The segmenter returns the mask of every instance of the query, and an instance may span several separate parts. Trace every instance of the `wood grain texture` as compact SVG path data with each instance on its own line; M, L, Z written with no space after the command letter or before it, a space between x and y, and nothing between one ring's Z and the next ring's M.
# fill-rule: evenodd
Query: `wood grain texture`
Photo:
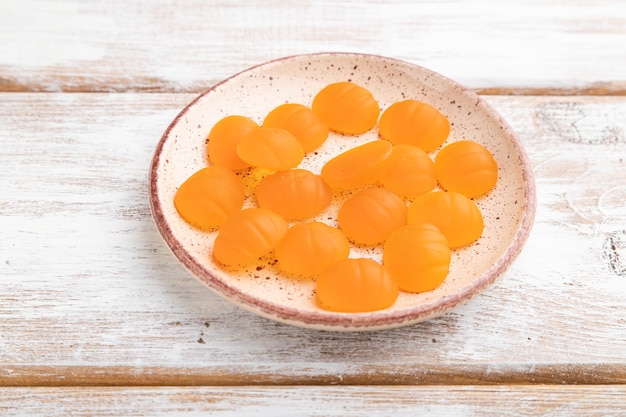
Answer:
M400 1L364 0L245 1L157 0L26 0L0 2L0 416L221 416L325 416L613 416L626 415L626 69L626 3L620 0L580 1L569 0L500 2L495 0ZM432 321L394 330L350 334L304 330L272 322L245 312L212 294L179 265L164 244L152 222L147 199L147 171L158 139L176 114L201 91L248 67L288 55L332 51L370 53L402 59L437 71L481 93L518 132L534 166L538 200L537 222L522 254L498 283L465 305Z
M303 330L261 319L235 307L209 292L179 265L162 242L151 220L146 193L147 170L157 141L171 120L195 94L77 94L1 93L0 98L0 289L0 385L104 385L407 384L567 383L618 384L626 383L626 248L626 97L485 97L516 129L534 165L539 203L535 228L520 258L496 285L464 306L429 322L390 331L347 334Z
M626 3L619 0L605 0L598 2L557 0L548 3L528 0L507 4L495 0L397 1L368 0L356 3L352 1L211 1L139 0L135 1L107 0L25 0L0 3L0 91L81 91L198 92L235 73L262 62L294 54L335 51L370 53L394 57L430 68L484 93L621 94L626 93L626 53Z
M384 386L362 387L215 387L109 388L0 388L0 412L4 417L109 416L202 416L206 415L235 416L269 415L273 417L312 416L334 416L351 417L432 415L442 417L474 417L478 416L519 417L529 416L564 417L579 415L590 417L620 416L626 413L626 386L517 386L513 385L496 387L469 386L435 387Z

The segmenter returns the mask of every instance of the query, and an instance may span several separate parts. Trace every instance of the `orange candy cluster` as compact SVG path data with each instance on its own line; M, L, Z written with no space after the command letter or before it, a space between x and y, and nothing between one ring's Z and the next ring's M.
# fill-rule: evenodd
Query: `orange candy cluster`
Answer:
M482 214L472 198L488 193L497 183L498 167L490 152L480 144L465 139L442 146L450 134L450 124L446 117L431 105L415 100L405 100L394 103L382 112L372 93L353 82L338 82L320 89L309 107L295 103L282 104L268 113L261 125L244 116L227 116L215 124L208 137L207 153L211 166L196 172L180 186L174 198L175 207L186 222L202 230L218 230L213 251L215 261L227 267L243 267L273 253L278 268L286 275L314 277L319 306L339 312L367 312L391 307L401 291L417 293L436 289L448 275L453 250L474 242L482 235L484 224ZM347 135L359 135L377 126L380 138L352 148L327 161L319 174L297 167L307 154L323 144L331 132ZM257 168L265 173L254 189L257 207L244 208L245 186L238 171ZM337 228L318 221L306 221L325 210L333 201L333 190L349 195L337 210ZM381 246L382 263L366 258L350 258L351 244L362 246ZM441 148L433 159L429 154Z

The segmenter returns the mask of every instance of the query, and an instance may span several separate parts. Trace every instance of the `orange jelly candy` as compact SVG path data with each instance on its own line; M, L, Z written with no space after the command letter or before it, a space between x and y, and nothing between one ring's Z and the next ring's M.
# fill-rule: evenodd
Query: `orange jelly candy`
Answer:
M346 200L341 207L338 214L338 224L350 240L360 244L371 245L383 242L393 231L407 222L407 207L403 200L394 193L384 188L369 188L358 192Z
M395 230L389 237L385 243L383 251L383 263L397 282L401 290L413 293L425 292L437 288L445 279L449 272L451 257L451 250L445 237L436 226L426 223L420 223L406 225Z
M319 304L325 309L337 312L366 312L384 309L390 307L396 300L399 294L398 284L393 278L387 268L372 259L366 258L348 258L337 263L324 271L316 280L316 288Z
M248 208L238 212L227 220L220 229L214 243L213 254L215 260L225 266L244 266L256 261L261 257L270 253L286 234L288 229L288 224L282 217L270 210L259 208Z
M283 217L292 220L310 217L320 212L330 204L332 199L332 192L330 188L320 176L304 169L295 169L276 172L263 178L256 187L256 198L259 206L272 210Z
M291 227L281 242L277 245L275 252L279 268L284 271L293 274L305 276L314 276L318 275L332 265L348 257L350 252L350 245L344 233L340 230L321 222L308 222L306 223L299 223Z
M251 165L240 159L236 151L237 146L242 137L251 131L259 128L258 124L252 120L246 117L237 115L231 115L219 120L213 127L209 134L207 148L208 158L212 165L219 166L234 170L245 169Z
M394 103L383 112L379 121L379 134L381 138L388 140L394 144L410 144L419 147L426 152L431 152L437 149L447 138L450 132L450 124L447 118L434 107L429 104L416 100L405 100Z
M437 184L437 176L434 163L428 154L416 146L404 144L394 145L391 153L389 167L383 174L380 179L381 184L385 187L399 195L411 198L420 196L434 189Z
M201 169L189 177L177 190L174 197L174 204L179 214L185 221L193 226L202 230L210 230L218 227L243 206L245 195L244 181L232 171L222 167L212 166Z
M445 236L451 248L458 248L472 243L481 236L484 228L484 222L481 212L475 203L464 195L456 192L434 191L416 199L408 206L408 224L425 223L435 224Z
M375 140L348 150L336 156L325 163L321 170L321 176L331 187L342 188L354 188L375 183L389 167L391 154L393 145L390 142L382 140Z
M329 84L317 93L312 102L312 109L331 130L340 133L350 135L357 135L365 132L373 128L378 120L380 113L380 107L370 91L352 82L336 82L338 83Z
M242 138L238 144L236 150L238 156L247 163L253 166L274 171L278 171L290 169L295 167L301 162L304 157L304 150L298 141L291 133L286 130L278 128L261 127L251 131Z
M270 127L281 128L286 130L293 134L300 143L305 153L312 151L320 146L327 138L329 134L329 128L311 109L301 104L293 103L285 103L274 108L265 118L263 122L263 127Z
M470 198L482 195L493 189L497 181L498 175L498 166L490 152L483 146L475 142L467 140L454 142L446 146L439 151L435 159L435 166L439 182L446 190L459 192Z

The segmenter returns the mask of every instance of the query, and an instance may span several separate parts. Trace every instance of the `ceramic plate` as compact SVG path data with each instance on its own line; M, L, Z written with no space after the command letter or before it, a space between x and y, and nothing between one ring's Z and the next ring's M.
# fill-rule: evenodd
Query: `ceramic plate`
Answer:
M531 167L521 144L508 124L479 96L455 82L425 68L387 57L346 53L321 53L287 57L256 66L233 76L212 87L184 108L167 129L157 146L149 174L149 198L154 221L161 235L175 256L189 272L216 293L242 308L270 319L303 327L330 330L373 330L407 325L438 316L471 299L497 280L520 252L529 234L535 215L535 191ZM488 194L475 200L485 219L485 231L477 242L454 252L449 276L440 287L430 292L418 294L402 293L390 309L367 313L335 313L320 309L315 301L314 281L288 279L278 272L271 257L235 273L225 271L212 261L211 252L216 233L201 232L187 225L177 214L173 201L176 190L192 173L210 164L206 155L207 137L213 125L224 116L235 114L248 116L260 124L267 113L279 104L292 102L310 105L315 94L327 84L346 80L353 81L371 91L383 110L396 101L410 98L427 102L439 109L451 122L451 133L444 145L457 140L468 139L481 143L491 151L499 166L499 178L496 187ZM378 137L375 129L357 137L348 137L331 134L324 145L307 155L300 166L319 173L324 162L342 151ZM336 226L336 214L340 201L336 200L327 210L314 219ZM364 249L352 248L351 257L366 256L379 261L382 257L380 247ZM247 197L245 206L254 206L254 197Z

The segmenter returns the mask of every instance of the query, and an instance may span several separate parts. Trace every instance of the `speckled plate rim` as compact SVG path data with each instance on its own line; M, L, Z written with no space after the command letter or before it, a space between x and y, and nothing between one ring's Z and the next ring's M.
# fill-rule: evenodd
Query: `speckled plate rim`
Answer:
M386 329L410 325L439 316L465 303L482 292L500 278L514 260L521 252L529 236L535 219L536 209L536 189L531 163L521 142L511 127L494 108L474 92L453 80L424 67L398 59L372 54L344 52L321 52L316 53L286 56L259 64L237 73L219 82L206 90L184 107L164 132L155 149L148 176L149 202L153 220L161 236L175 257L191 274L219 296L246 310L269 319L300 327L336 331L368 331ZM303 311L264 300L253 295L243 293L233 286L208 271L187 252L181 242L174 236L159 200L158 178L162 152L172 129L198 101L215 90L221 85L245 74L265 66L279 64L294 59L319 58L324 57L356 57L376 59L416 68L454 87L463 94L471 97L496 119L514 147L522 164L522 176L524 180L525 209L516 233L510 244L499 258L486 270L468 284L449 294L401 311L378 311L367 313L343 313Z

